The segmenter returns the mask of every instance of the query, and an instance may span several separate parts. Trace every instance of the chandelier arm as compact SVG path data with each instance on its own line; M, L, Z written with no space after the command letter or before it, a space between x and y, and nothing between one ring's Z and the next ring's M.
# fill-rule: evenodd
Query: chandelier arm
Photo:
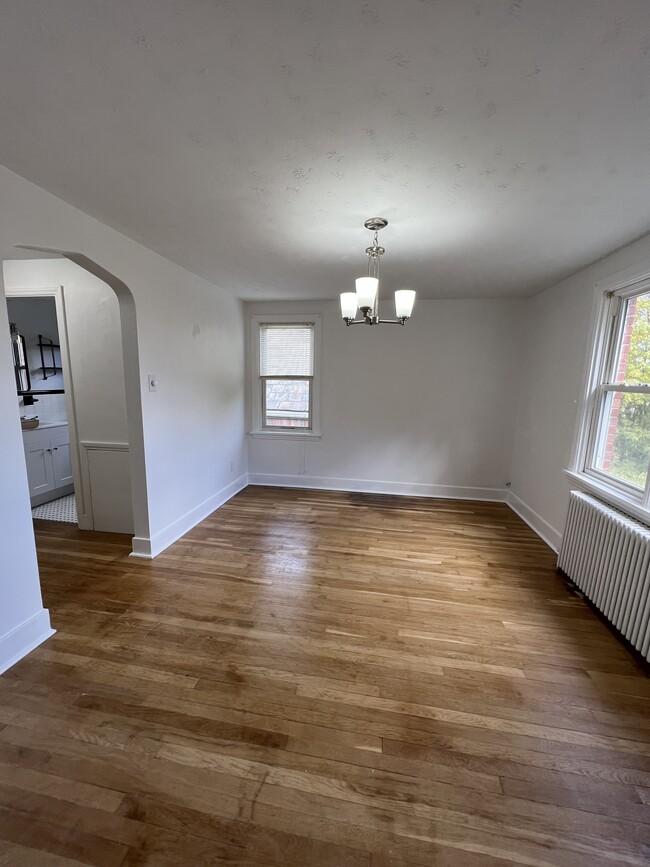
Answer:
M387 324L405 325L407 320L406 317L397 319L384 319L373 316L369 313L367 317L359 319L344 318L346 325L366 324L368 325Z

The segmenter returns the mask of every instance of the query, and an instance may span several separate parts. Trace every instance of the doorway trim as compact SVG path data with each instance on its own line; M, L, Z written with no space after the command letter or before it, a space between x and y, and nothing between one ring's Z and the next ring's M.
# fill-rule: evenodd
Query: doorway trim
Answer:
M127 410L127 420L129 439L129 459L134 530L131 557L153 558L150 530L143 419L141 396L137 319L134 298L128 286L118 277L84 254L73 251L34 245L16 244L17 249L47 253L67 259L104 282L115 292L119 303Z
M79 529L93 530L93 519L90 494L81 469L81 452L78 433L77 415L74 394L74 383L69 352L68 330L65 303L65 288L61 285L49 287L5 288L5 298L54 298L55 305L65 392L65 399L71 448L70 452Z

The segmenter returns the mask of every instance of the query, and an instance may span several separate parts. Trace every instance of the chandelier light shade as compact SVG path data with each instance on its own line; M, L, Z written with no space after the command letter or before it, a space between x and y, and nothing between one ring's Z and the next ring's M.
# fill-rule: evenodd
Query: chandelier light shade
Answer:
M404 324L411 315L416 295L415 290L403 289L395 291L395 319L382 319L379 314L379 268L380 258L386 250L378 244L378 232L389 224L385 218L374 217L365 221L364 226L374 233L372 245L366 249L368 260L368 276L356 278L356 292L345 292L340 295L342 317L346 325L361 324ZM362 312L361 318L356 318L358 309Z
M411 315L414 304L416 294L414 290L404 289L395 291L395 314L398 319L408 319Z
M357 307L363 310L374 307L378 289L378 279L373 277L361 277L356 279L355 283L358 302Z
M340 294L341 304L341 311L344 319L353 319L356 317L358 306L358 297L356 292L346 292Z

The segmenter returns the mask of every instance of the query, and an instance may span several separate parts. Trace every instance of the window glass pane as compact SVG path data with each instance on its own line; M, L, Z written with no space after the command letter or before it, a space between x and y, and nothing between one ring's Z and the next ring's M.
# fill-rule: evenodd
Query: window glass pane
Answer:
M600 470L641 488L645 486L650 460L650 395L625 392L606 392L604 399L604 410L596 466Z
M313 376L314 330L313 325L305 324L280 324L276 325L264 324L260 326L260 376Z
M630 299L626 303L622 334L618 354L614 382L630 384L650 384L650 292Z
M310 388L311 384L310 380L272 379L265 379L263 384L265 399L265 412L264 425L268 427L281 427L310 428Z

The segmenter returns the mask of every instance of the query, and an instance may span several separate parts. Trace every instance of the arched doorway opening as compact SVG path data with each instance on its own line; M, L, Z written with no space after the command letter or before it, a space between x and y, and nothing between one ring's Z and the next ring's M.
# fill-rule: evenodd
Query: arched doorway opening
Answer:
M21 245L20 249L67 259L105 284L113 291L118 301L121 332L121 350L124 373L124 386L126 401L126 422L128 430L128 466L130 474L130 491L133 519L133 535L132 550L134 556L141 556L148 551L149 522L140 381L136 310L133 296L127 285L118 277L85 255L78 252L30 245L26 246ZM80 468L82 459L76 435L77 447L75 461Z

